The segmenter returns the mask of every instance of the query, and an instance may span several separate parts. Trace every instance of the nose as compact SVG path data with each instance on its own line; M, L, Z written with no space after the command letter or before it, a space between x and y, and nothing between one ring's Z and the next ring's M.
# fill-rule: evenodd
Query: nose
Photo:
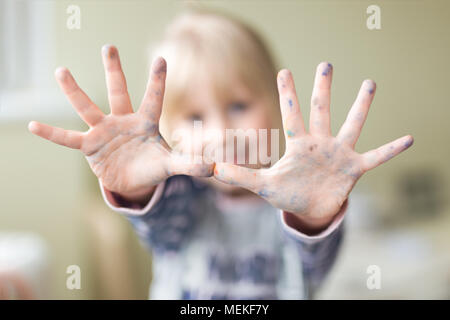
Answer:
M213 138L217 139L219 137L222 139L226 138L225 137L225 130L230 127L229 126L229 121L225 114L221 112L216 112L210 119L210 121L208 125L208 129L210 129L213 133Z
M226 129L229 128L229 120L226 115L219 111L220 109L216 107L217 112L213 112L207 120L204 125L207 133L205 138L203 142L204 147L209 146L208 149L213 150L217 150L214 152L219 152L214 156L218 157L217 161L222 161L225 153L226 137Z
M215 113L211 120L212 120L212 126L216 129L223 131L229 126L229 120L225 113L226 112L222 112L218 111L221 109L217 108L218 112Z

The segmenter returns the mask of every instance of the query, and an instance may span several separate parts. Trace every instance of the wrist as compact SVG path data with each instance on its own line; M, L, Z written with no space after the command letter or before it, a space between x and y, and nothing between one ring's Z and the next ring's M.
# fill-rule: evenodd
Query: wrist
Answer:
M286 223L291 227L304 234L309 235L316 235L320 233L329 227L337 218L343 214L348 204L348 200L345 200L338 212L333 215L326 217L314 218L316 217L310 217L289 212L283 211Z
M152 187L143 188L139 190L131 192L113 192L115 196L117 196L124 200L128 202L135 203L136 203L143 206L149 201L156 187L157 186L150 186Z
M330 225L334 218L334 217L329 218L325 219L317 219L307 218L288 212L284 211L283 213L287 224L298 231L307 235L314 235L318 234L324 230Z

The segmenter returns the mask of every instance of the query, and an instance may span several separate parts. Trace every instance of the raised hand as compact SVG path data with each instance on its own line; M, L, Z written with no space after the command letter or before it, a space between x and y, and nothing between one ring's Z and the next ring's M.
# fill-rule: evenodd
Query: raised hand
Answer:
M329 221L341 208L358 179L366 172L389 160L412 145L414 139L409 135L398 139L371 151L361 154L355 152L354 148L369 110L375 91L375 83L370 80L364 81L345 122L336 137L331 136L330 121L330 93L332 74L332 66L328 63L320 63L317 69L311 101L310 132L306 133L291 73L287 70L280 71L277 78L283 124L286 137L286 151L282 158L272 167L263 169L251 169L228 163L217 163L214 174L217 179L227 183L239 185L263 197L274 206L303 219L314 221Z
M157 58L152 65L146 91L139 110L134 114L117 50L114 46L104 46L102 50L102 57L105 70L109 101L111 113L106 116L89 98L79 87L68 70L64 68L57 69L55 75L59 85L70 102L82 119L89 125L90 129L85 132L80 132L62 129L32 121L29 125L29 131L43 138L67 147L81 150L86 157L92 170L106 188L130 198L139 197L147 193L157 184L163 181L173 174L188 174L196 176L211 176L213 165L193 164L180 160L178 155L173 153L159 132L159 121L162 109L165 85L166 71L166 61L162 58Z

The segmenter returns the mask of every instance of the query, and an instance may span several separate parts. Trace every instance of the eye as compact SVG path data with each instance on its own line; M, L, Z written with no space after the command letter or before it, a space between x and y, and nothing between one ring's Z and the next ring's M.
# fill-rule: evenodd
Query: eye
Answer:
M229 105L228 110L231 113L241 113L245 112L248 108L248 104L247 104L243 102L234 102Z

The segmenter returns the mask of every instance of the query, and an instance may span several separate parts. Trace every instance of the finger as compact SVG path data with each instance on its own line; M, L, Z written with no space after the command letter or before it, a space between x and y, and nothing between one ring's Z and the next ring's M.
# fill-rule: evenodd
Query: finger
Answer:
M378 148L367 152L362 155L364 164L363 167L364 171L370 170L380 165L389 160L410 147L413 143L414 139L411 135L408 135L386 144Z
M229 163L216 163L214 170L214 177L218 180L231 185L236 185L242 187L251 191L255 191L259 184L260 176L260 169L252 169L236 165Z
M103 113L90 99L79 87L71 74L68 69L64 68L58 68L55 72L55 76L59 85L71 104L75 109L82 119L90 126L94 126L101 121L104 117Z
M282 69L278 74L277 78L279 95L280 97L280 107L282 116L283 126L285 133L287 139L300 136L305 134L304 124L300 108L297 97L296 92L294 81L291 72L286 69Z
M352 147L354 147L360 135L363 126L368 114L370 106L373 100L376 88L375 82L371 80L365 80L362 85L355 101L346 119L337 136L337 139L341 142L349 144Z
M144 114L147 117L154 123L158 123L161 113L165 88L165 82L167 69L166 62L162 57L158 57L153 61L148 82L147 87L143 100L139 109L139 112Z
M112 114L117 115L130 113L133 111L127 88L126 80L122 68L117 48L110 45L105 45L102 49L102 57L105 70L108 93L108 97Z
M165 163L168 176L179 175L187 175L195 177L210 177L213 173L214 163L204 161L200 158L195 158L190 154L184 154L177 152L171 152L168 161ZM201 159L197 162L196 159Z
M51 126L34 121L31 121L28 126L29 131L36 135L60 145L75 149L80 149L82 145L83 133L76 131L67 130Z
M310 134L315 135L327 136L331 135L330 122L330 96L331 84L333 68L331 64L326 62L322 62L317 67L311 101L310 124Z

